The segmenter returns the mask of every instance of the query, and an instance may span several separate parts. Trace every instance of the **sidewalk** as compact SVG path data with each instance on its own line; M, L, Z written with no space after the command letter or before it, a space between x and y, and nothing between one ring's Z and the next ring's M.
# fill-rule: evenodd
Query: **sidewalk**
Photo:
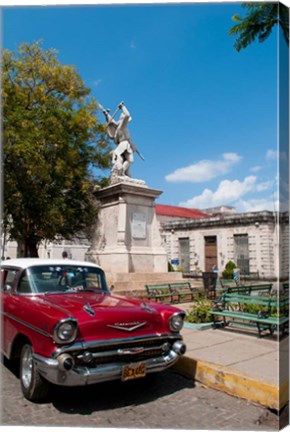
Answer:
M180 373L195 379L205 385L268 407L278 410L284 406L290 398L288 390L289 384L289 337L285 336L279 343L275 338L268 335L262 338L258 338L257 333L243 333L236 328L197 330L191 329L186 323L182 333L187 347L187 351L174 368Z

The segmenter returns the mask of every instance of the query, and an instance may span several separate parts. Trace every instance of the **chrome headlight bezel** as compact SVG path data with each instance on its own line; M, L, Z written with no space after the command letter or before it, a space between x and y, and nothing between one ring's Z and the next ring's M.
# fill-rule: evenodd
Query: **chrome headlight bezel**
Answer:
M179 333L183 327L184 323L185 313L183 312L177 312L170 316L169 321L169 327L172 332Z
M54 326L53 333L53 338L56 343L63 344L70 343L74 341L76 337L78 328L77 321L76 319L72 318L65 318L60 321Z

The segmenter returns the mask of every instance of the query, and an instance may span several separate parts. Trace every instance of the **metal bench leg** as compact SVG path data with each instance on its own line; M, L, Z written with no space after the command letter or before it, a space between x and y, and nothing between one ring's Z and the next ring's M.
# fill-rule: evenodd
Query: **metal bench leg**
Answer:
M261 330L262 332L260 325L261 324L257 322L258 332L260 338L261 336Z

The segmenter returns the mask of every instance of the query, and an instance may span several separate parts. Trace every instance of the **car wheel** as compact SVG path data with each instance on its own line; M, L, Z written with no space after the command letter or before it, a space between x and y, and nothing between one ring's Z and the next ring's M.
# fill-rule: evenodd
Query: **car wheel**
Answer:
M35 363L33 359L33 350L31 344L25 344L22 349L21 353L20 364L20 378L22 391L25 398L31 401L39 401L45 398L47 395L49 388L48 382L44 380L37 370Z

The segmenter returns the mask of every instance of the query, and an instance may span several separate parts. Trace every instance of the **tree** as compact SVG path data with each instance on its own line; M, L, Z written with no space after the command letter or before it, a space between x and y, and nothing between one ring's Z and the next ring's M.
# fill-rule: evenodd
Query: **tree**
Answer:
M289 12L287 7L280 3L249 3L247 2L242 4L242 7L247 9L248 13L243 19L238 15L233 15L232 20L239 23L230 29L229 35L237 36L234 46L237 51L247 47L250 44L257 38L261 42L265 41L271 33L274 26L279 25L280 26L285 39L289 46Z
M3 134L4 190L3 223L4 231L9 233L9 238L17 241L22 250L20 256L38 256L37 250L40 242L44 240L52 241L59 237L69 239L88 228L94 220L97 211L93 194L94 184L106 185L106 178L101 175L103 169L109 167L110 162L109 153L110 149L102 134L103 127L96 119L97 105L74 67L63 65L58 61L55 50L44 50L39 41L31 45L24 42L15 53L4 49L2 65ZM98 176L94 174L97 170Z

